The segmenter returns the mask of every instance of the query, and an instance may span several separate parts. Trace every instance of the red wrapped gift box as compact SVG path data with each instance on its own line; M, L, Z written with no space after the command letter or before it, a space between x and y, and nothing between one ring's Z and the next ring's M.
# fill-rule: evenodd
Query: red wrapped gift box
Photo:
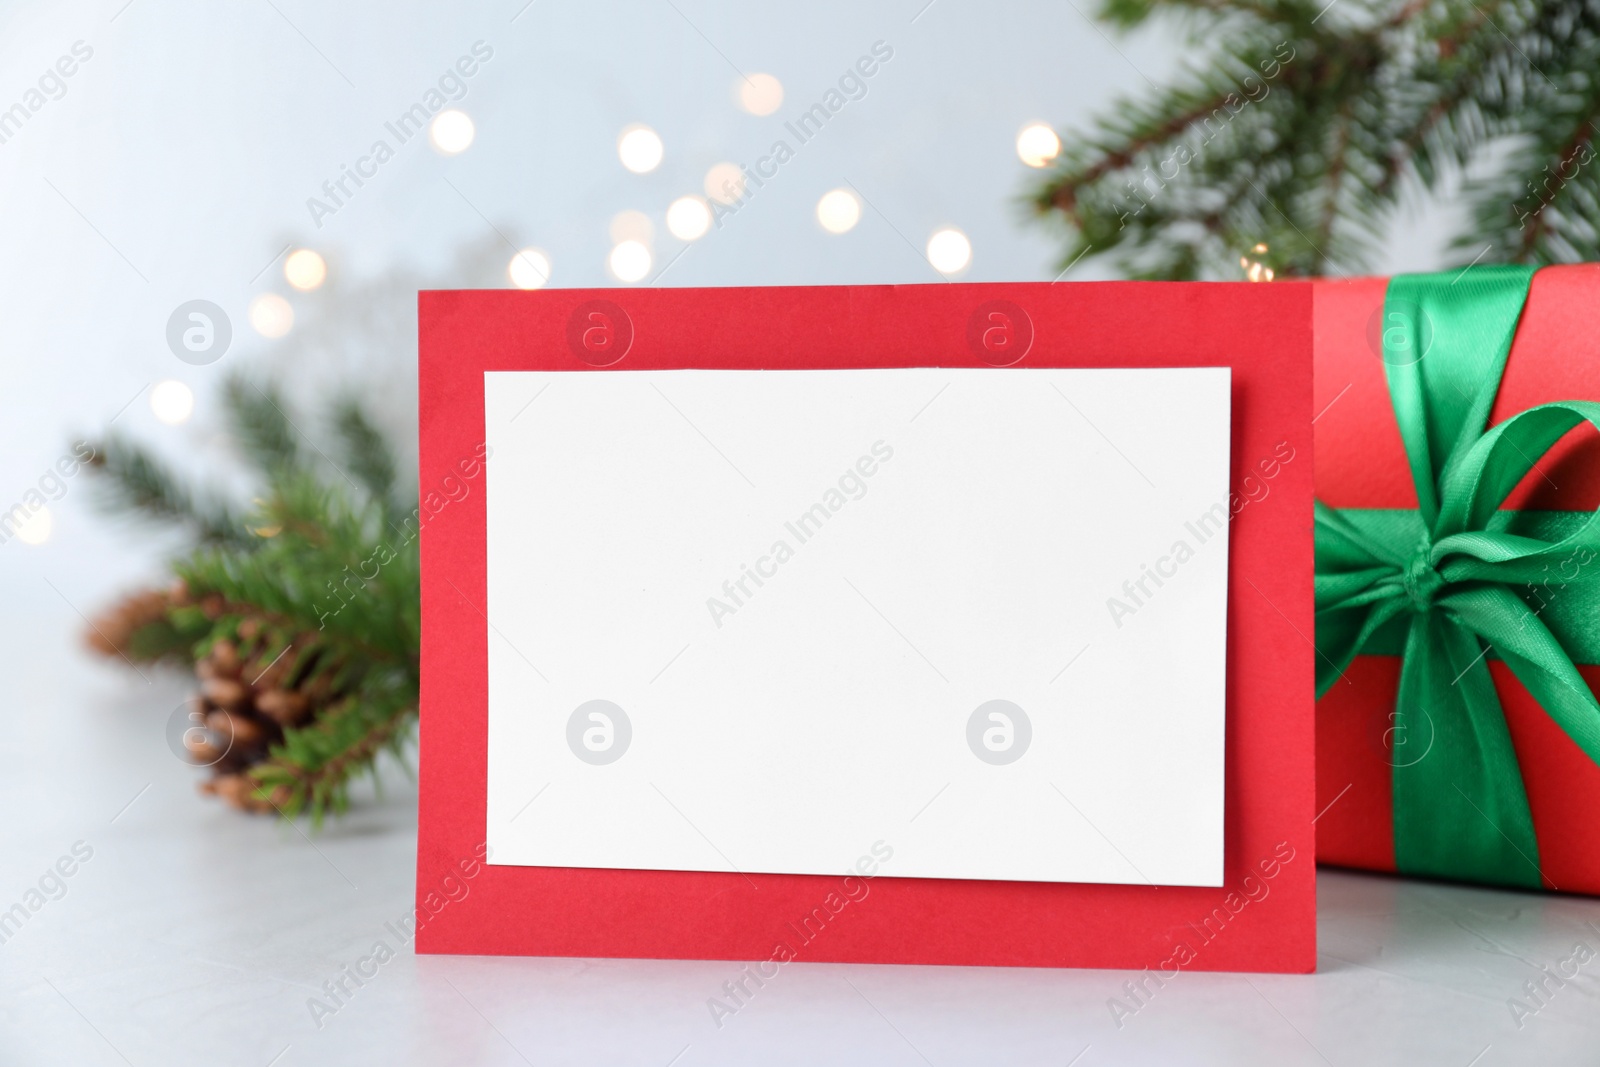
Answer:
M1387 386L1380 338L1386 278L1314 282L1314 467L1317 498L1333 508L1417 509L1418 501ZM1329 864L1383 871L1396 871L1392 777L1406 738L1396 736L1392 719L1400 671L1399 656L1360 655L1317 705L1318 860ZM1537 837L1539 877L1547 889L1600 895L1600 769L1549 717L1502 661L1489 663L1521 770ZM1600 264L1546 268L1535 275L1490 419L1491 426L1532 406L1557 400L1600 400L1600 330L1595 329L1595 310L1600 307ZM1600 434L1580 425L1545 455L1503 506L1517 510L1592 511L1600 506ZM1600 667L1576 659L1583 679L1600 695Z

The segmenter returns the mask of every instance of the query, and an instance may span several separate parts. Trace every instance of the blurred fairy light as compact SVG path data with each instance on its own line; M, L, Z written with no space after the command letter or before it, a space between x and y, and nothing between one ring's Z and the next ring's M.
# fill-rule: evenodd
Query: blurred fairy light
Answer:
M970 241L960 230L953 228L944 228L935 232L930 238L927 244L927 257L936 270L943 274L953 274L964 270L970 263L972 251Z
M263 524L245 527L252 533L259 537L268 538L276 536L282 532L282 524L269 522ZM262 497L255 497L252 501L256 509L265 513L269 507L269 502Z
M33 546L43 545L50 538L53 527L52 517L47 505L40 504L36 509L29 513L14 528L16 537L24 543Z
M325 261L319 253L310 249L299 249L290 254L284 262L284 275L289 284L298 290L307 291L317 289L326 279L327 269Z
M620 281L631 284L642 280L649 272L652 262L652 258L649 248L638 240L622 240L612 250L608 258L608 266L612 274Z
M648 246L654 238L654 225L649 216L639 210L627 209L613 216L608 227L608 233L613 244L631 240Z
M1058 136L1051 128L1043 124L1032 124L1019 133L1016 143L1017 153L1022 162L1031 167L1040 168L1045 167L1059 155L1062 146Z
M818 221L827 232L834 234L843 234L854 228L861 216L861 206L854 194L844 189L834 189L824 194L817 203L816 214Z
M653 129L642 125L634 125L625 129L618 140L618 155L624 167L633 173L642 174L653 171L661 163L664 153L664 147L661 138Z
M262 336L269 339L281 338L289 332L293 325L294 319L293 308L285 298L275 293L265 293L256 297L249 306L248 314L252 327Z
M470 147L475 137L475 126L471 118L464 112L458 109L448 109L435 116L429 127L430 141L437 150L446 155L456 155Z
M710 209L702 198L692 195L687 195L675 200L669 207L666 214L666 222L668 230L674 237L684 241L694 241L705 235L709 230L712 220Z
M741 108L752 115L767 116L776 111L782 103L784 94L781 83L775 76L765 73L755 73L735 81L735 94Z
M533 290L542 287L549 279L551 271L551 263L548 256L540 249L526 248L521 250L513 257L508 265L508 275L513 285L522 290Z
M725 205L731 205L743 196L745 189L745 177L739 166L728 162L722 162L711 167L705 177L703 187L706 194L709 198Z
M176 426L188 420L195 406L195 397L189 386L179 380L165 380L155 385L151 390L149 401L151 409L157 419L164 424Z
M1251 282L1271 282L1275 276L1275 272L1263 262L1259 260L1251 259L1249 255L1242 255L1240 259L1240 267L1245 270L1247 280ZM1257 243L1250 251L1256 255L1263 255L1269 251L1268 245L1264 243Z

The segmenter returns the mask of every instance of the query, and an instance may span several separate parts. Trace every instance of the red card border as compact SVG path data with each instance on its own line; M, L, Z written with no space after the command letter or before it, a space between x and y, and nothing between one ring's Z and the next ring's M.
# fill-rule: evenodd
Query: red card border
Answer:
M1232 367L1233 379L1232 486L1241 496L1257 466L1286 441L1296 454L1232 521L1229 576L1224 886L1205 888L874 878L867 896L797 951L808 961L1306 972L1315 968L1311 458L1311 286L1291 283L1022 283L906 286L424 292L420 294L420 482L423 496L464 480L459 465L484 442L484 371L525 370L605 373L599 362L619 370L946 367ZM430 517L422 538L422 676L417 951L427 953L766 960L796 921L841 888L837 877L476 865L486 826L487 666L485 492L467 479L468 493ZM620 311L627 348L620 358L584 350L579 310L600 301L613 320ZM1002 354L983 350L983 329L996 307L1010 316L1013 334L996 336ZM604 329L590 337L604 353Z

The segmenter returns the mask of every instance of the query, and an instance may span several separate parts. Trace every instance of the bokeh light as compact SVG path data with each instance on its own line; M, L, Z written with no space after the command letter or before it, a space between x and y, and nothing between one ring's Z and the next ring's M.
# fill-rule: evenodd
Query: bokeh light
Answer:
M269 339L281 338L291 330L294 322L293 308L285 298L275 293L265 293L256 297L250 304L248 314L252 327L262 336Z
M613 248L608 258L608 266L614 277L625 283L634 283L644 279L649 272L652 262L652 258L649 248L644 244L636 240L624 240Z
M743 196L745 188L745 180L742 170L735 163L723 162L710 167L705 177L703 187L707 197L726 205L732 204Z
M538 289L548 282L551 271L551 263L547 254L537 248L526 248L519 251L508 264L508 275L511 283L519 289L528 290Z
M44 544L51 535L53 527L53 519L48 507L41 504L37 509L29 513L14 528L17 539L28 545L36 546Z
M1041 168L1046 166L1058 156L1062 147L1058 135L1049 127L1042 124L1034 124L1023 129L1018 136L1016 143L1017 154L1022 161L1030 167Z
M970 263L972 251L970 241L960 230L953 228L944 228L935 232L930 238L927 244L927 257L936 270L943 274L955 274L965 269Z
M608 227L608 233L613 244L631 240L648 246L653 240L655 227L649 216L638 210L629 209L620 212L613 216Z
M823 195L816 206L816 215L819 222L826 231L835 234L844 234L856 226L861 216L861 204L853 193L845 189L834 189Z
M765 73L756 73L738 79L735 85L735 94L741 108L752 115L765 116L772 114L781 106L784 94L782 84L775 76Z
M156 418L161 422L168 425L178 425L188 420L194 409L195 401L194 393L186 383L176 380L165 380L156 384L151 390L149 398L150 407Z
M709 230L712 220L711 211L703 198L689 194L676 200L668 208L666 216L667 228L674 237L686 241L693 241L705 235Z
M289 284L298 290L307 291L317 289L326 279L327 269L325 261L319 253L310 249L300 249L291 253L284 262L284 275Z
M652 171L660 164L664 153L664 146L658 134L648 126L636 125L625 128L618 142L618 154L623 165L632 173L643 174Z
M455 155L465 150L472 144L475 137L475 126L471 118L463 111L456 109L448 109L435 116L430 125L429 131L430 141L437 150L447 155Z

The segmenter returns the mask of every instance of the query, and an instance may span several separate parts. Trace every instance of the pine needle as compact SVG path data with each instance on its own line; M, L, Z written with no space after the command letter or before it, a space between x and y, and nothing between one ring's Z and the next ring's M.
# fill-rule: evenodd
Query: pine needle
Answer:
M1469 221L1455 235L1450 258L1457 261L1556 263L1600 259L1600 179L1593 164L1600 115L1600 8L1589 0L1295 0L1104 0L1101 18L1127 29L1161 16L1181 20L1201 56L1154 94L1119 102L1083 134L1063 134L1064 152L1026 199L1034 214L1054 220L1066 237L1062 265L1104 256L1129 277L1166 279L1313 276L1368 270L1407 198L1455 193L1466 201Z

